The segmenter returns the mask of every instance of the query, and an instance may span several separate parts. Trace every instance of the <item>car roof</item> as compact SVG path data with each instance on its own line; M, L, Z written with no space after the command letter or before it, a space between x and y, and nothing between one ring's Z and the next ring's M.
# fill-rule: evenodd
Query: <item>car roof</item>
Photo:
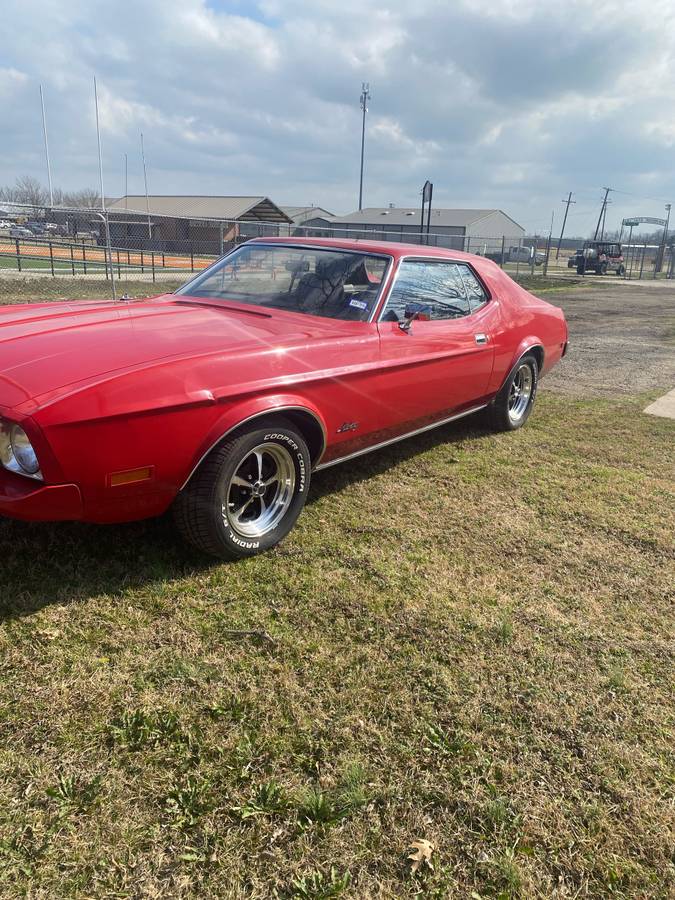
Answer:
M375 241L356 239L324 238L263 237L250 239L246 244L283 244L289 246L306 247L329 248L390 255L396 259L406 256L473 260L482 258L473 254L447 248L392 241Z

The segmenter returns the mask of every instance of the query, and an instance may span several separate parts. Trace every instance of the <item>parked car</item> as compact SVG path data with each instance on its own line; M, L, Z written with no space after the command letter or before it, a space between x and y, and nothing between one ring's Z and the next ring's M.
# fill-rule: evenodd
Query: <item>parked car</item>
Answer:
M9 233L10 237L19 238L34 238L34 233L27 228L23 226L12 226Z
M4 230L13 227L13 223L11 221L5 220L0 220L0 229Z
M239 246L172 294L130 301L85 301L0 307L0 514L27 520L79 520L95 523L123 522L162 514L171 506L181 533L203 551L224 558L248 556L272 547L288 533L304 506L312 473L482 410L495 430L512 431L523 426L532 411L538 382L566 353L568 334L563 312L517 285L497 265L481 257L433 247L366 241L263 238Z

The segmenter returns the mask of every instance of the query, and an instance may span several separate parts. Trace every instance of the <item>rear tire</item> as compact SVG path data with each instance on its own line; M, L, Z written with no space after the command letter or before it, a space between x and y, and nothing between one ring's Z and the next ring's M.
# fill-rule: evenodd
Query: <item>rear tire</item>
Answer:
M281 541L293 527L305 503L310 482L311 458L305 440L287 420L278 417L251 428L219 445L207 456L173 503L174 521L184 538L205 553L227 560L252 556L269 549Z
M527 353L519 360L499 393L488 408L489 422L494 431L513 431L522 427L528 419L534 404L538 382L539 366L536 358L533 354Z

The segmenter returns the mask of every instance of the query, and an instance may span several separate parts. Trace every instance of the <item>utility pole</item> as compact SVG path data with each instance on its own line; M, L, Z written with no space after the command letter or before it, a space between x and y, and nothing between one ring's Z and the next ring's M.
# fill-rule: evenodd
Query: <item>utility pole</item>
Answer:
M366 114L368 110L367 103L370 98L369 87L369 83L362 82L362 91L360 97L360 105L362 112L362 133L361 148L360 171L359 204L359 211L362 211L363 185L364 163L365 135Z
M604 238L606 226L606 215L608 206L613 202L608 199L605 204L605 207L602 219L602 223L600 237L601 242Z
M601 226L601 222L606 212L607 199L609 194L612 189L608 187L604 187L605 192L600 213L596 227L594 235L594 240L597 240L599 230Z
M53 207L54 202L53 197L53 193L51 171L47 132L45 110L42 85L40 84L39 90L41 103L42 117L43 133L45 149L48 181L50 203L50 207Z
M129 208L128 207L128 155L126 152L124 155L124 185L125 205L125 209Z
M544 277L547 274L552 240L552 235L554 220L554 210L552 210L551 221L546 246L546 253L543 268L543 273Z
M558 242L556 253L556 261L559 257L561 247L570 205L576 203L576 201L572 201L573 194L570 190L567 200L563 200L560 202L566 203L566 207L563 221L560 236Z

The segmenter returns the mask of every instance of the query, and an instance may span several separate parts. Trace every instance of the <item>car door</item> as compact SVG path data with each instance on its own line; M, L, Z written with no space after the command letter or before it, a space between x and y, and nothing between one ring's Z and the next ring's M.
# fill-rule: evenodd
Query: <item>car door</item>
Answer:
M489 328L491 315L489 295L469 265L442 260L406 258L401 260L379 321L381 365L376 388L381 406L384 428L402 433L448 417L482 402L487 392L493 366L494 354ZM411 304L418 305L417 316L406 329L406 312L411 313Z

